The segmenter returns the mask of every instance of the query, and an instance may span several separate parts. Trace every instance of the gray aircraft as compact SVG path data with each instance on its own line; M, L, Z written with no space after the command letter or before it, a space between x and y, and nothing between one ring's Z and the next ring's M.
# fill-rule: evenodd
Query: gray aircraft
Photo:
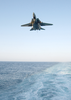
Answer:
M33 17L30 23L25 24L20 26L23 26L21 27L28 26L30 27L31 25L32 27L30 30L30 31L35 30L44 30L46 29L40 27L43 26L53 25L53 24L41 22L38 18L37 19L35 13L33 13Z

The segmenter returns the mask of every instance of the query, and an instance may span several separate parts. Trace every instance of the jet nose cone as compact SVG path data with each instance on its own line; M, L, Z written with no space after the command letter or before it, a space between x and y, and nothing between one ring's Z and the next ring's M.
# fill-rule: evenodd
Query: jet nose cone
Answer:
M33 15L33 19L36 19L36 16L34 12Z
M33 13L33 17L35 15L34 11Z

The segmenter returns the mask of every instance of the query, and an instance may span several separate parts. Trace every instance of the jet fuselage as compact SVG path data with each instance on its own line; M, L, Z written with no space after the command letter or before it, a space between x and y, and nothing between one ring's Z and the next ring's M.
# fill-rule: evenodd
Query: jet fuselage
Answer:
M36 19L37 18L33 19L32 18L31 24L32 22L32 27L31 31L32 29L35 30L40 30L41 29L40 22L38 18Z
M36 16L33 12L33 18L31 22L32 26L33 27L29 30L38 30L42 29L40 23L42 22L37 18L36 17ZM44 29L43 28L43 30L44 30Z
M30 31L35 30L46 30L40 27L42 26L52 25L54 24L46 23L41 22L38 18L37 19L35 13L33 13L33 17L30 23L22 25L20 26L32 26L32 29L31 27Z

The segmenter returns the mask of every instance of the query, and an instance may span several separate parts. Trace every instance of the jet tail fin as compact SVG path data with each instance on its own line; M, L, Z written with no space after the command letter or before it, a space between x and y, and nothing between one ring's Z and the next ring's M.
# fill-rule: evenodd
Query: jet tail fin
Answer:
M44 28L40 28L37 30L46 30ZM31 28L30 31L33 31L35 29Z

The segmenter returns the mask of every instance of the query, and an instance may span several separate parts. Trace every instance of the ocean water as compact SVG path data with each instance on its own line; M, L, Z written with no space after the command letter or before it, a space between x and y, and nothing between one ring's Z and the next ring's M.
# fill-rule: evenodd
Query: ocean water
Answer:
M54 62L0 62L0 100L71 100L71 62L62 62L58 63Z

